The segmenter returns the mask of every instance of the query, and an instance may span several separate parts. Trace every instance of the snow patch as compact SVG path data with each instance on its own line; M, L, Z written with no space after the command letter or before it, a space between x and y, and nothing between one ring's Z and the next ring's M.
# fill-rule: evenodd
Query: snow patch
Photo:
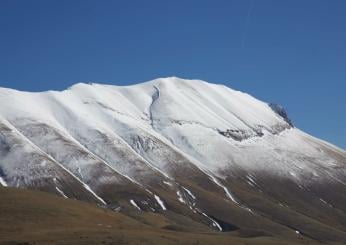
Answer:
M327 204L327 202L321 198L320 197L320 201L325 204Z
M218 180L213 176L209 174L208 175L216 185L217 185L224 189L226 196L232 201L240 207L244 209L253 214L254 214L254 211L250 208L244 205L239 203L234 197L228 189L227 187L226 187L222 184L221 184L219 180Z
M65 198L67 199L68 198L62 190L57 187L56 188L56 189L59 193L60 194Z
M164 184L169 186L172 187L174 185L172 183L165 181L163 181Z
M320 201L326 205L332 208L333 208L333 205L332 205L323 199L321 198L319 198Z
M254 179L254 177L250 174L245 177L247 178L249 182L248 183L253 186L256 186L257 184Z
M232 201L238 205L239 205L239 203L233 196L230 191L213 176L209 174L207 174L215 184L224 189L226 196Z
M189 195L191 198L195 200L196 198L191 191L184 187L182 187Z
M141 211L141 209L132 198L130 201L130 203L140 211Z
M155 195L154 194L154 198L155 198L157 202L160 206L162 209L163 210L167 210L165 206L163 201L161 200L159 196Z
M101 202L105 205L107 205L107 203L93 191L87 184L83 183L84 188L86 189L91 193Z
M278 202L279 206L289 208L289 206L283 203L279 202L279 204Z
M204 213L202 212L201 214L212 222L212 225L218 229L220 230L218 231L222 231L222 227L213 219Z
M182 203L186 203L184 199L183 198L182 193L179 191L177 191L178 200Z
M4 187L8 187L8 186L5 180L0 176L0 184Z

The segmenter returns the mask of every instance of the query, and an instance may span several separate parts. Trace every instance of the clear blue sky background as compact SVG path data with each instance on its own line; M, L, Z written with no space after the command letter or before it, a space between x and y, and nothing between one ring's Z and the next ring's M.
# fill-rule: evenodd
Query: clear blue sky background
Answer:
M32 91L61 90L77 82L97 82L121 85L141 82L159 77L176 76L187 78L197 78L218 83L223 83L233 88L247 92L264 101L280 103L285 106L296 126L318 137L325 139L346 149L346 0L340 0L213 0L139 1L41 0L0 0L0 86Z

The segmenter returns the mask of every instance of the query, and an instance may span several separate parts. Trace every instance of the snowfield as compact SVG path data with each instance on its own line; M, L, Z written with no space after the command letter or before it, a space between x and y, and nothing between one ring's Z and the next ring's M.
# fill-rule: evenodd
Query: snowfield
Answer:
M224 230L212 216L220 220L225 212L240 210L251 217L257 213L255 209L265 209L250 202L249 193L253 193L253 200L260 195L271 203L272 194L277 208L287 208L285 197L267 188L275 183L284 186L282 192L292 193L297 187L302 196L308 195L311 201L317 199L319 205L327 203L324 208L340 207L346 197L328 193L320 186L336 186L343 191L346 185L346 154L344 150L309 135L294 127L282 107L260 101L249 95L224 86L197 80L186 80L174 77L157 79L137 85L121 86L79 83L64 91L52 91L32 93L0 88L0 185L43 190L65 197L93 201L103 206L113 205L123 198L123 205L136 210L162 212L168 211L179 212L185 207L193 218L199 213L199 218L217 230ZM206 205L207 199L214 197L225 207ZM302 232L304 227L291 226ZM233 218L225 216L229 221Z

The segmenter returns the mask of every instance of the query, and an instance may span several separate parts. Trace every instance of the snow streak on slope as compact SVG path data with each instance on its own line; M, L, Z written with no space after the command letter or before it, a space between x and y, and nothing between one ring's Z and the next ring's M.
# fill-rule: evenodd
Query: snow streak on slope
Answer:
M3 187L7 187L8 186L5 180L1 177L0 178L0 183Z
M155 198L158 203L162 209L163 210L167 210L166 205L165 207L164 203L159 196L155 195L154 196Z
M202 213L202 215L211 221L213 226L218 227L216 228L220 231L222 231L222 227L214 220L204 213Z
M132 205L140 211L142 210L140 208L133 199L130 200L131 205Z
M60 190L57 186L56 189L58 192L60 194L65 198L67 199L68 198L62 190Z

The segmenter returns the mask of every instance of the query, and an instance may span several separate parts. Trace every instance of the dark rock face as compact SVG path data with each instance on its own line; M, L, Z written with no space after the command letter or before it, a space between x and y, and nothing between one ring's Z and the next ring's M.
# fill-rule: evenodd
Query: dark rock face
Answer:
M257 134L257 132L255 133L251 131L240 130L236 129L228 129L224 131L220 130L218 130L219 134L220 134L228 138L232 138L233 140L240 141L247 139L251 137L258 136L260 137L263 136L263 133L259 131Z
M277 114L283 118L291 127L295 127L294 126L292 122L288 117L287 113L284 107L278 104L274 103L270 103L269 105L272 110Z

